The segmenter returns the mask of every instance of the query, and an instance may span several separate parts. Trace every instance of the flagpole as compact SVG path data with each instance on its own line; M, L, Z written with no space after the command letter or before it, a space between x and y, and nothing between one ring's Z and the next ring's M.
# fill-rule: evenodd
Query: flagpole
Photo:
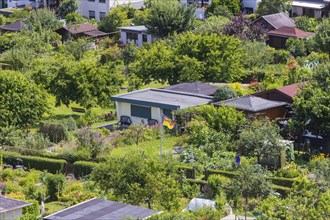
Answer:
M161 159L162 157L162 153L163 137L163 123L164 117L162 113L162 109L159 108L159 114L161 119L160 128L160 144L159 155Z

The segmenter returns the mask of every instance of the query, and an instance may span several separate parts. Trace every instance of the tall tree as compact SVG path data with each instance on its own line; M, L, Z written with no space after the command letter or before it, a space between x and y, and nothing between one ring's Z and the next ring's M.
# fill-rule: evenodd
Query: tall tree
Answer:
M0 127L12 126L25 127L32 125L40 120L47 109L47 105L46 92L42 90L34 83L25 78L21 73L9 71L0 71Z
M240 11L240 1L242 0L212 0L211 4L207 7L206 11L208 16L213 15L220 16L224 16L224 14L235 15L237 15ZM230 13L226 13L227 10Z
M279 144L279 140L282 139L279 132L279 127L275 124L267 120L256 120L251 122L250 126L242 131L239 136L238 144L240 148L244 155L253 156L258 156L258 163L259 163L261 156L278 156L281 151L281 148Z
M317 26L316 31L315 37L315 41L317 45L321 51L329 54L330 56L330 18L324 18L321 23Z
M145 83L155 80L166 82L170 84L175 84L179 82L194 81L198 80L210 82L232 82L241 79L245 74L242 68L243 64L244 54L240 45L242 41L230 36L219 36L215 34L207 35L194 34L189 32L180 35L176 35L171 42L160 41L144 47L137 53L132 69L136 75L143 79Z
M313 79L303 85L294 101L293 105L294 109L295 116L293 121L297 126L325 137L330 137L330 98L329 94L330 90L330 63L326 63L321 65L316 69Z
M179 190L178 183L174 177L176 176L174 167L169 163L163 163L152 160L142 153L137 153L132 155L124 155L120 157L111 157L105 162L95 168L92 174L92 180L96 182L97 186L99 186L101 190L107 193L111 191L121 200L132 204L139 205L147 202L150 209L151 208L157 207L162 209L171 210L178 208Z
M291 6L292 0L262 0L258 5L256 13L259 15L265 15L277 13L282 12L288 12Z
M195 12L195 7L192 5L188 7L185 6L176 0L171 0L165 1L159 0L155 0L151 5L150 11L148 17L146 21L146 27L148 28L149 32L159 37L166 37L175 33L180 33L194 29L195 19L196 21Z
M78 1L76 0L62 0L64 1L60 1L60 5L59 6L56 10L57 15L61 18L65 18L68 14L76 12L78 8Z
M44 9L39 9L31 11L31 12L27 18L26 21L26 23L30 25L31 29L38 32L42 32L44 30L54 30L62 26L61 22L58 21L56 17L54 12L47 8L42 8Z
M99 21L98 26L99 30L110 33L111 32L115 32L117 27L125 26L129 25L128 14L127 8L123 6L117 6L113 8L112 8L104 18Z

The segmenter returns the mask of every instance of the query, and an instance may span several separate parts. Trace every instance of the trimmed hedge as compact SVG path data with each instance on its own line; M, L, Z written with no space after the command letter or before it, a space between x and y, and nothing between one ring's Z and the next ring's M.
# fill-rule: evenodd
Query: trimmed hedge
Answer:
M290 194L291 189L287 187L284 187L276 185L272 185L272 189L277 192L281 194L283 196L281 197L285 197Z
M293 184L296 180L297 179L290 178L274 177L270 177L266 179L270 180L273 184L274 184L279 186L291 188Z
M74 172L74 176L77 178L83 177L90 174L97 165L97 163L93 162L82 161L78 161L73 164Z
M23 164L29 169L34 169L43 171L46 170L51 173L54 173L63 172L66 164L67 163L65 160L51 159L42 157L22 155L14 152L8 152L2 151L0 152L3 156L5 164L6 163L10 163L17 158L19 158L23 160Z
M196 168L187 166L179 166L178 169L179 171L183 171L185 175L188 179L195 179L196 177L196 172L197 172Z
M213 174L216 174L224 176L229 178L233 178L238 175L237 174L237 173L229 171L219 170L211 170L207 169L205 174L207 179L208 177L209 176Z

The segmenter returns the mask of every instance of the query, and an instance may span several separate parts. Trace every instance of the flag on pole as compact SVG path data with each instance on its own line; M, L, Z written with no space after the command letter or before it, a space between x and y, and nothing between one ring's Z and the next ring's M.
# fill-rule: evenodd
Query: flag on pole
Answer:
M175 124L171 119L165 116L164 115L163 124L163 125L169 128L169 129L173 129Z

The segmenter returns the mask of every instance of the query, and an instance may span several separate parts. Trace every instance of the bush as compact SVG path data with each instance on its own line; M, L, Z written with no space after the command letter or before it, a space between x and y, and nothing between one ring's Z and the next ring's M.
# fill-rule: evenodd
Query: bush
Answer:
M47 192L48 196L49 194L49 199L50 201L54 201L59 199L63 191L64 186L65 182L66 179L64 175L59 173L55 174L46 173L46 174L43 178L45 186L46 184Z
M59 142L68 138L68 130L66 126L67 125L65 125L59 121L53 120L49 120L51 121L46 121L39 124L39 130L44 136L48 137L51 142L55 143L59 143Z
M238 97L238 95L236 91L232 88L228 86L223 86L225 87L222 87L218 89L217 90L213 98L214 103L215 102L222 101Z
M102 121L104 119L103 115L101 115L91 111L91 109L88 109L83 116L80 117L77 121L77 126L79 127L88 126L94 123Z
M291 188L279 186L277 185L272 185L272 189L276 192L280 193L282 197L285 197L290 194L291 190Z
M286 187L291 188L296 180L294 179L289 178L275 177L270 177L266 179L270 180L273 184L274 184L278 186Z
M66 164L66 160L52 159L47 158L32 156L24 156L16 153L10 152L1 152L4 156L4 162L10 164L14 159L15 161L17 157L22 159L24 164L27 168L31 169L42 170L40 171L46 170L51 173L55 173L62 172Z
M97 165L97 163L90 162L84 161L78 161L73 164L74 170L74 176L77 178L83 177L90 174Z
M276 50L275 53L275 62L279 64L279 63L283 64L287 64L291 57L291 56L290 52L286 50L280 49L281 50Z
M1 179L4 181L10 181L8 180L13 181L15 178L14 171L11 169L4 169L1 174Z
M219 196L224 189L226 184L231 181L230 180L230 179L226 177L219 175L210 175L208 178L207 183L211 190L209 194L210 198L216 198L214 197Z

